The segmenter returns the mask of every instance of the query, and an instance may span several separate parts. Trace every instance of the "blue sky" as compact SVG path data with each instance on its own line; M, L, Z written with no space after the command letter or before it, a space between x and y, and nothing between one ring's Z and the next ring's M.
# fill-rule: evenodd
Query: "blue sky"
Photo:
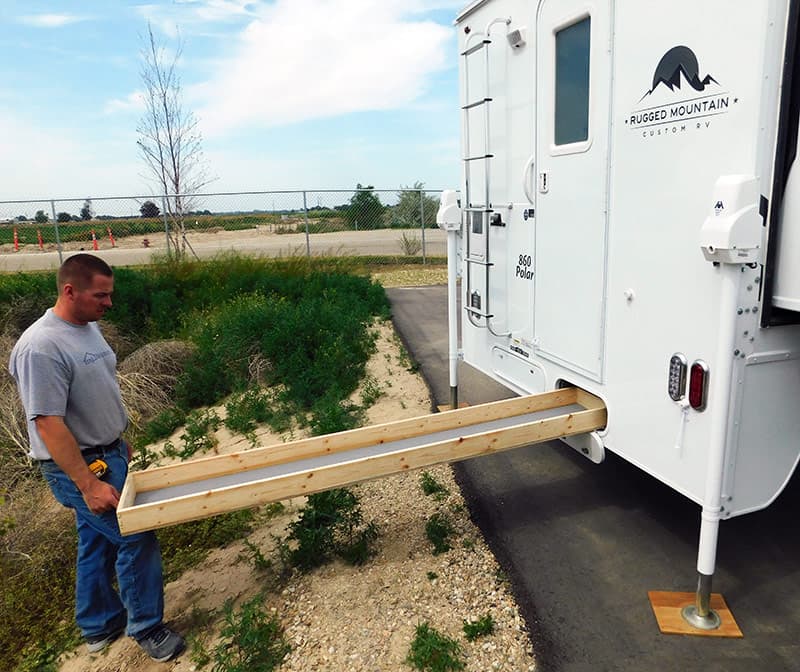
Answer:
M217 178L205 191L353 188L358 182L392 190L419 180L433 188L456 188L460 172L456 37L452 21L466 0L180 0L145 3L101 0L2 0L0 12L0 200L70 197L77 198L149 194L155 192L136 147L136 128L144 108L141 100L140 55L149 20L157 39L174 48L181 38L184 44L180 67L185 104L199 119L208 172Z

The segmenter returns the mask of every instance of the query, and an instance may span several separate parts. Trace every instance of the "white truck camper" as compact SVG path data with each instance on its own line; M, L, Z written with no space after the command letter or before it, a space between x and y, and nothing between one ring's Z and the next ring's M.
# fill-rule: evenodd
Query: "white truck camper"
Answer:
M608 412L606 428L564 440L596 463L611 450L701 506L697 591L682 611L690 632L719 628L720 620L710 601L720 520L767 508L787 484L800 458L800 167L796 159L800 118L800 3L793 0L676 0L667 4L648 0L475 0L455 20L459 43L463 181L459 192L443 192L437 221L448 233L451 404L457 405L457 362L459 358L524 396L573 385L602 399Z

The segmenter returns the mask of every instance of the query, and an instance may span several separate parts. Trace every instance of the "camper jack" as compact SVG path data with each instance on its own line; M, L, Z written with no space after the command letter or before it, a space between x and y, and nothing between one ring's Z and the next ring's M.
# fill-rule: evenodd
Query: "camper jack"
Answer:
M459 358L522 395L574 385L604 400L609 415L606 428L564 440L598 462L609 449L701 506L697 591L689 604L677 604L686 632L719 634L725 627L711 602L720 520L767 508L783 489L800 460L800 264L800 168L795 169L800 111L800 4L794 0L675 2L653 22L651 3L606 0L474 0L455 20L459 40L463 179L460 192L443 192L437 220L448 234L448 297L451 403L457 404Z

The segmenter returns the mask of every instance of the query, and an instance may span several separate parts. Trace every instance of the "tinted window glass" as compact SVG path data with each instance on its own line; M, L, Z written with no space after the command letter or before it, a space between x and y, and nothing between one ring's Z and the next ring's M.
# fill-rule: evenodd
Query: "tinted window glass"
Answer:
M588 17L556 33L556 80L555 103L555 144L560 145L588 140L589 108L590 17Z

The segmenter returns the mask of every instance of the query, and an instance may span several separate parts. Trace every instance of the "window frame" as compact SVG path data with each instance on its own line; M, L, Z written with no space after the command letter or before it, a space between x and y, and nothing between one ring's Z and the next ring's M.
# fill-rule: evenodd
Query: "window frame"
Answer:
M556 156L583 153L588 151L593 143L594 125L592 121L594 102L594 80L593 71L595 44L595 23L592 8L586 7L555 24L551 31L551 41L552 45L551 54L551 77L552 81L551 96L551 121L549 132L551 140L550 145L550 156ZM557 63L557 52L556 47L557 37L560 32L587 19L589 20L589 78L587 108L587 139L558 145L555 140L556 122L557 124L556 111Z

